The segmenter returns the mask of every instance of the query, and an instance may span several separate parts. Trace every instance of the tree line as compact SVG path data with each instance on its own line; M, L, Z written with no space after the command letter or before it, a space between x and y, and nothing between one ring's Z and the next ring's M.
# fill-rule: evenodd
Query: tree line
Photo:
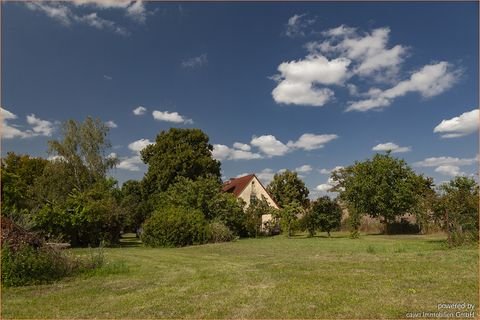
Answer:
M330 232L339 228L343 210L348 212L352 238L357 236L361 217L365 215L380 219L386 233L392 232L406 213L414 215L419 231L428 232L436 227L446 232L451 246L478 240L478 185L473 178L459 177L438 187L434 186L433 179L415 173L404 160L392 157L390 153L376 155L372 158L332 172L332 190L338 194L337 198L321 197L314 201L309 200L309 190L295 172L287 171L275 175L267 190L282 209L274 210L261 198L247 208L244 203L231 194L221 192L221 163L212 157L212 146L207 135L199 129L172 129L160 132L153 143L141 151L141 158L148 168L142 180L127 180L121 187L108 174L118 163L118 159L109 155L108 127L100 120L89 117L81 123L71 119L63 124L61 139L48 141L50 160L9 152L1 161L2 215L52 241L67 241L73 246L97 246L102 243L113 245L118 243L122 232L139 232L145 244L153 246L179 246L232 240L238 237L252 237L267 233L272 234L279 230L290 236L297 230L307 231L312 237L316 232ZM262 217L270 213L274 219L262 226Z

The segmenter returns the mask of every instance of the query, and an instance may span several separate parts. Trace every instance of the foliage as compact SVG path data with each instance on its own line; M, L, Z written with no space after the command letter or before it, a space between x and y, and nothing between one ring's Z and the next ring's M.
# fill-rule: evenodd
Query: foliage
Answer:
M120 205L125 215L125 219L124 228L131 231L136 232L137 230L146 219L150 211L147 201L145 200L146 196L143 191L142 185L140 181L133 180L129 180L124 182L121 189L121 201Z
M234 234L224 223L217 221L212 221L208 226L208 242L218 243L219 242L226 242L234 240L236 238Z
M172 128L168 131L163 131L157 135L155 143L147 146L141 153L143 161L149 166L143 182L148 194L157 194L166 191L174 182L177 177L184 177L193 180L210 176L216 179L220 182L220 163L212 157L213 146L209 143L209 139L207 135L199 129L186 129Z
M416 205L411 208L410 212L415 215L416 221L416 226L414 225L409 226L406 224L401 227L406 231L410 230L414 232L417 227L423 233L428 233L431 231L436 231L440 222L434 212L434 208L438 200L438 196L434 188L433 178L425 177L422 175L417 175L417 181L416 196L417 198Z
M145 245L153 247L177 247L195 244L201 244L208 241L207 227L207 223L202 212L198 210L188 209L181 207L165 207L167 208L158 209L151 217L147 219L143 226L142 240Z
M395 221L396 217L405 214L414 208L418 201L417 193L418 189L418 177L405 161L401 159L393 158L388 151L386 155L377 154L371 159L361 162L357 162L353 165L333 172L332 177L336 184L332 190L340 193L340 199L344 201L359 214L367 214L373 217L377 217L381 218L383 223L387 224Z
M287 237L291 237L298 228L300 228L298 218L304 211L303 207L299 203L295 201L286 205L280 209L275 211L276 218L279 219L282 231L282 232L286 232Z
M82 191L99 180L105 178L107 171L115 166L118 160L114 157L105 157L106 152L111 146L107 138L109 128L99 119L94 119L88 116L82 124L74 120L69 120L63 124L63 139L49 141L50 152L58 157L59 161L63 162L65 171L73 177L74 184L70 187Z
M6 157L2 158L1 165L1 185L2 195L1 208L2 216L8 217L25 226L29 226L29 215L30 211L36 208L37 204L35 200L36 194L34 187L38 180L43 175L44 167L48 164L48 160L40 158L34 158L27 155L18 155L12 152L8 152Z
M275 209L270 206L265 198L262 194L262 200L256 199L256 201L251 201L250 205L246 208L245 213L246 219L245 224L248 236L252 237L256 237L260 234L265 233L271 233L272 229L276 224L266 226L262 225L262 216L266 215L270 215L273 217Z
M283 172L275 174L273 179L271 183L267 186L267 190L269 193L280 207L284 207L295 202L299 204L303 207L308 206L308 199L309 191L302 180L298 177L297 173L287 170Z
M479 216L478 207L479 187L475 180L471 178L459 176L447 183L440 186L440 197L436 207L437 215L443 218L444 226L447 233L450 246L456 246L473 242L478 242Z
M331 199L327 196L319 198L311 204L309 209L302 218L303 229L308 231L309 235L312 236L314 235L316 231L322 231L327 232L328 236L330 236L330 231L334 230L340 227L341 218L342 214L342 210L336 201Z
M158 197L156 205L157 208L168 206L180 207L198 210L203 213L206 220L211 221L215 220L223 223L238 236L242 236L246 235L245 224L245 215L243 211L244 204L231 194L221 192L221 185L216 178L210 177L202 177L195 180L183 177L177 177L175 183L165 192Z
M74 246L98 246L102 241L108 244L114 244L118 242L123 222L120 208L115 197L114 180L104 180L98 182L85 191L73 190L69 193L68 197L64 203L51 202L42 208L35 217L35 222L36 228L43 232L49 237L61 237L68 241Z

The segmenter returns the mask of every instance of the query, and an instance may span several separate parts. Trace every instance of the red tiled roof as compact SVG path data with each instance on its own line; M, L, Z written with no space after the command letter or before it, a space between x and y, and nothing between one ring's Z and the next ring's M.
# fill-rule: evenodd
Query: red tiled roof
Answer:
M225 192L233 193L234 195L238 197L255 175L254 174L250 174L242 177L237 178L233 178L229 180L222 185L222 191Z

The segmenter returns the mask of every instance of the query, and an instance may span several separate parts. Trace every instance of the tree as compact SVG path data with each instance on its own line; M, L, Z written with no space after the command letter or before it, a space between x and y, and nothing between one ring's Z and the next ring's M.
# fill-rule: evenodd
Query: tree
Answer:
M209 143L209 139L207 135L199 129L186 129L172 128L168 131L163 131L157 135L155 143L148 146L141 151L142 160L149 166L144 178L144 182L148 195L157 194L167 190L170 185L172 185L177 177L184 177L192 180L196 180L202 177L211 177L216 178L220 183L220 163L212 157L213 146Z
M466 243L478 241L479 222L478 220L479 214L478 209L479 187L475 180L471 178L459 176L440 186L440 196L436 208L436 212L442 219L444 223L444 228L448 235L449 245L454 246Z
M342 169L337 170L332 173L332 178L335 182L335 186L331 189L340 193L340 199L346 202L346 204L359 214L367 214L373 217L378 217L385 225L385 231L388 232L388 224L395 221L396 217L405 214L414 208L418 201L417 193L418 189L418 177L405 161L401 159L393 158L388 151L387 155L377 154L371 159L361 162L357 162L353 165Z
M49 152L63 161L68 171L74 178L75 186L78 190L82 190L100 179L105 178L107 171L115 166L118 161L115 157L110 157L106 156L106 151L112 146L107 138L109 128L99 119L94 119L88 116L82 124L74 120L68 120L63 125L63 140L55 140L49 141Z
M303 221L304 229L308 230L310 236L313 236L317 230L326 232L330 238L330 232L336 228L340 227L342 212L341 208L336 201L331 199L327 196L319 198L311 204L311 206L302 219Z
M266 233L271 232L275 225L269 225L262 226L262 216L267 215L274 215L275 209L271 207L265 197L262 194L262 199L256 199L255 201L251 201L250 205L245 209L246 222L245 222L248 235L253 237L257 237L263 231ZM275 224L275 220L271 223Z
M1 161L1 209L2 215L11 218L25 227L28 223L27 217L30 213L38 204L36 200L36 193L34 187L38 180L43 174L45 168L49 161L42 158L35 158L28 155L19 155L9 151L6 156Z
M294 201L294 202L287 204L281 209L275 211L276 218L280 220L280 224L282 228L282 232L287 232L287 237L291 237L298 226L298 218L303 212L304 214L304 209L298 202Z
M231 231L237 235L242 236L246 235L246 229L245 224L246 216L243 210L244 202L237 199L234 195L221 192L221 185L217 179L212 177L202 177L195 180L183 177L177 177L174 183L170 186L168 190L160 194L157 198L155 208L158 210L163 207L170 206L192 209L200 211L208 222L217 221L221 222L227 226Z
M280 207L284 207L295 202L303 207L308 206L309 201L308 197L309 191L302 180L298 177L297 173L287 170L283 172L275 175L271 183L267 186L267 190L276 202Z
M125 214L125 227L132 231L136 231L146 219L150 210L147 206L145 199L146 197L142 189L142 185L140 181L133 180L129 180L124 182L121 189L121 207Z

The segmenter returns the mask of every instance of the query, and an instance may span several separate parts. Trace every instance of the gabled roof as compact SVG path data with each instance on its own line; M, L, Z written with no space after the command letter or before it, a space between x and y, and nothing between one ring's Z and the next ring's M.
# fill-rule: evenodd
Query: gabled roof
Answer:
M222 186L222 191L225 192L233 193L234 195L238 197L248 184L255 176L254 174L250 174L242 177L237 178L233 178L225 182Z

